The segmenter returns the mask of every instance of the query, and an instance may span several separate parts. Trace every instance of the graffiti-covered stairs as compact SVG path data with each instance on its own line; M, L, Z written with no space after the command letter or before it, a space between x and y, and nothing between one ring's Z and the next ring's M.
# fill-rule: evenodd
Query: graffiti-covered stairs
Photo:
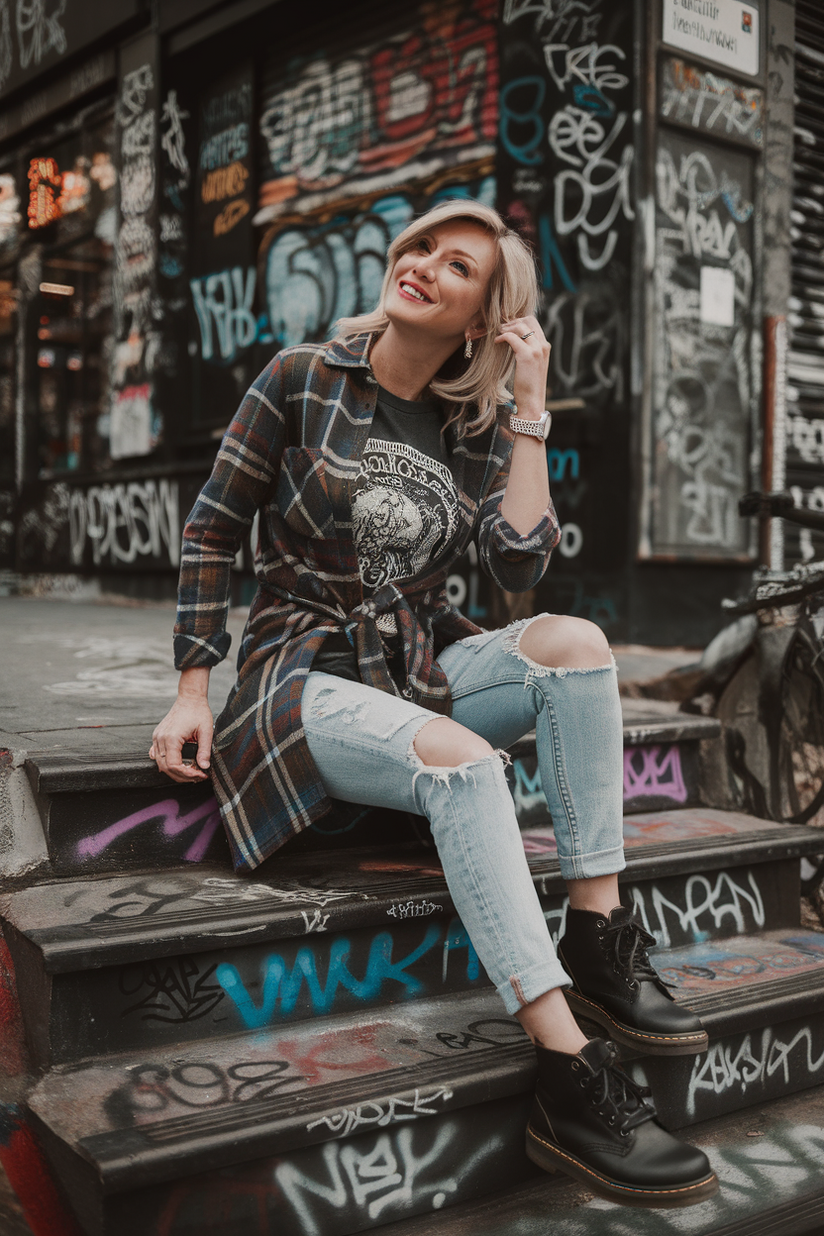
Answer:
M49 865L37 881L6 894L2 913L32 1062L26 1115L84 1233L178 1236L189 1232L339 1235L406 1221L412 1231L469 1231L476 1198L494 1194L501 1231L545 1194L554 1220L592 1212L593 1232L676 1231L670 1212L653 1212L659 1227L642 1227L621 1208L588 1200L576 1186L537 1176L523 1154L523 1132L534 1073L533 1052L516 1022L505 1015L454 912L425 824L372 811L356 815L335 834L313 832L248 880L233 876L208 792L162 780L144 758L85 759L67 754L32 757L28 770L44 821ZM672 1128L690 1127L730 1169L730 1187L741 1189L740 1154L751 1150L791 1103L824 1117L824 936L799 927L799 860L824 849L819 831L764 821L713 806L701 754L718 741L718 723L628 702L625 717L625 896L659 940L654 963L710 1029L710 1051L699 1057L629 1059L626 1066L653 1085L663 1120ZM531 742L513 748L512 786L531 870L554 937L563 930L564 894ZM726 1231L723 1199L702 1204L707 1223L689 1232ZM801 1188L792 1204L814 1206L824 1187Z

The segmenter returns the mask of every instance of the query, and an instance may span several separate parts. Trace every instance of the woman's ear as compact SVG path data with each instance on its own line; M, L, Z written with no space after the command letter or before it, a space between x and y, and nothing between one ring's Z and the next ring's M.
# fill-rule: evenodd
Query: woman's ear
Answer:
M481 338L487 334L487 327L485 322L481 321L480 323L475 322L470 325L466 333L466 337L473 340Z

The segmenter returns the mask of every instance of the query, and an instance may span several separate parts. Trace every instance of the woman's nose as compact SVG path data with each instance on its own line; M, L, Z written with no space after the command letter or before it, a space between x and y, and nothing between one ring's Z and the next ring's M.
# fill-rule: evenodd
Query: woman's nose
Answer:
M412 271L421 277L431 281L434 276L434 266L431 254L420 256L416 263Z

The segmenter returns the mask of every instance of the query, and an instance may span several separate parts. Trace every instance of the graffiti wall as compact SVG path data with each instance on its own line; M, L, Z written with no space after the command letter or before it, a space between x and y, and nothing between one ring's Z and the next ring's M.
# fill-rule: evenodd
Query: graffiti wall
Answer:
M196 422L225 426L246 385L279 347L329 338L339 317L373 309L379 293L387 246L414 215L443 197L472 196L495 204L494 161L498 83L496 7L494 0L461 0L439 13L424 5L369 22L370 38L348 32L320 44L276 46L263 64L254 114L251 68L242 69L217 83L200 102L200 138L195 202L196 234L190 288Z
M651 470L642 553L687 558L746 559L750 552L750 529L738 516L737 501L751 486L751 446L760 397L761 334L756 328L757 295L755 286L756 154L763 144L764 96L761 89L741 86L726 77L695 68L674 57L662 62L659 108L661 119L656 157L654 305L652 315L653 378L649 421ZM724 139L725 145L705 140L705 135Z
M17 561L20 570L98 571L178 569L182 527L205 475L201 478L191 476L151 478L72 485L61 481L37 483L27 488L23 495L18 526Z
M149 454L158 443L161 431L160 411L153 396L153 369L160 338L155 319L157 244L157 146L158 72L154 54L154 39L149 35L124 51L116 117L120 160L120 217L114 256L114 340L110 419L110 452L113 460Z
M550 606L598 621L610 630L623 619L622 585L613 568L624 549L628 503L626 480L629 461L628 336L632 230L636 212L633 195L634 147L632 113L632 7L588 0L574 6L506 0L502 12L500 117L498 154L498 207L534 246L541 267L543 327L552 346L548 395L554 418L549 459L553 496L565 532L551 571L542 587Z

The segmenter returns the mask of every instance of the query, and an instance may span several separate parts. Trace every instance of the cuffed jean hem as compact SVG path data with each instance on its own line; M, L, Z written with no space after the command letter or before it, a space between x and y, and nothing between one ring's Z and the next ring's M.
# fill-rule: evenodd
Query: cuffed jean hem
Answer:
M496 988L509 1014L515 1014L521 1009L552 989L571 985L571 980L557 959L553 958L534 966L519 974L510 976L507 981Z
M626 863L623 846L619 846L594 852L572 855L558 855L561 873L563 879L583 879L619 873L625 869Z

